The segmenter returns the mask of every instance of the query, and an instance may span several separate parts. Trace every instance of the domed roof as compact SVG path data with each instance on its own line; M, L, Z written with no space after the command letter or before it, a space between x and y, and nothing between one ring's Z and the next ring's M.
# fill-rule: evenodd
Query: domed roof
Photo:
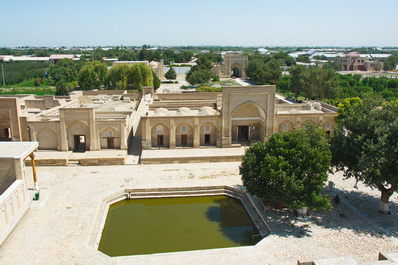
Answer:
M180 107L182 108L179 108L176 114L177 115L181 116L186 115L191 115L193 114L191 110L189 108L185 107Z
M151 61L149 64L150 67L157 67L158 65L158 63L154 61Z
M165 108L157 108L154 112L154 116L161 116L168 115L170 114L169 110L168 110Z
M199 111L199 115L212 115L216 114L214 109L210 108L212 107L204 106L206 107L201 107Z

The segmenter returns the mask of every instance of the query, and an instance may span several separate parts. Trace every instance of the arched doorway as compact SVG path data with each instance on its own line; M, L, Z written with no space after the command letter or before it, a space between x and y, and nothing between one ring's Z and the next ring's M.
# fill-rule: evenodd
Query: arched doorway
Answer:
M232 113L232 125L231 129L232 137L232 142L238 143L243 145L247 145L254 142L262 141L265 135L265 112L256 104L252 102L247 102L237 107Z
M235 77L241 77L239 68L235 67L233 68L232 69L232 76Z

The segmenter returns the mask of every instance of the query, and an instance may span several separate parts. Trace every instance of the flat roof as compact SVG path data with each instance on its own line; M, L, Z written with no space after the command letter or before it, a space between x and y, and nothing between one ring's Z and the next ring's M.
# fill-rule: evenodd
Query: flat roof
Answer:
M23 159L27 157L30 154L36 149L38 148L38 142L0 142L0 158L6 158Z

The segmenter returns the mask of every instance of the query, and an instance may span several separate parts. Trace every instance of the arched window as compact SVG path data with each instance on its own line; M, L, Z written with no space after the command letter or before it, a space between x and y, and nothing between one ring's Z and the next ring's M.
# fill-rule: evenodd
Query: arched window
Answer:
M210 133L211 131L211 127L208 123L206 126L205 124L204 131L206 133Z
M187 133L187 126L186 125L182 125L180 129L180 132L183 133Z
M159 134L164 133L164 129L162 125L158 125L156 128L156 132Z
M281 125L281 128L283 132L284 132L288 131L289 127L287 123L285 122L284 121Z
M113 137L113 133L110 129L107 134L107 137Z
M325 129L331 129L331 122L329 121L325 123Z

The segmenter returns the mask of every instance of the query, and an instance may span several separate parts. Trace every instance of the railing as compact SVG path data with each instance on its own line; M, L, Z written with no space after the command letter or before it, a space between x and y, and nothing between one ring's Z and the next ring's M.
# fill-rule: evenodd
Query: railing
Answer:
M29 206L30 200L28 197L28 193L27 189L23 180L16 180L0 197L0 246L19 222L22 218Z

